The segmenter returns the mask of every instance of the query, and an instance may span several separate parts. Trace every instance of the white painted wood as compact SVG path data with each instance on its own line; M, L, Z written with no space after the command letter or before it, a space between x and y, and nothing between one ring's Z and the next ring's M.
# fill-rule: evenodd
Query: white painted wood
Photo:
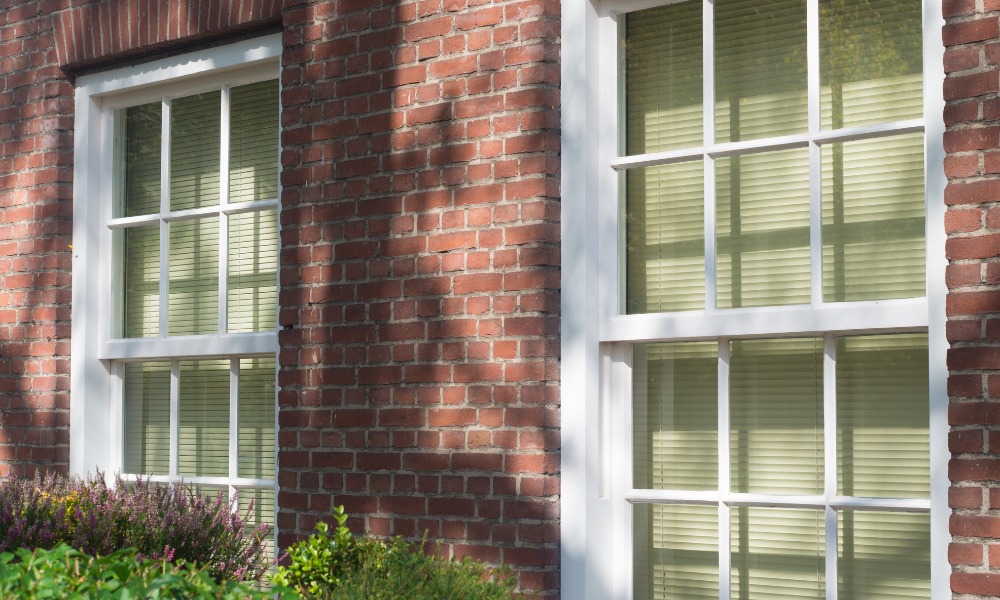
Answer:
M250 333L233 333L217 335L175 336L159 339L121 339L108 341L101 349L100 358L106 360L127 360L154 359L160 357L168 357L192 359L207 358L217 358L238 355L242 356L255 355L272 355L276 353L278 345L276 332L254 332Z
M717 305L716 232L716 188L715 163L713 157L705 155L703 159L704 174L703 181L704 205L704 223L705 295L704 306L706 310L714 310ZM714 109L715 105L714 30L714 1L706 0L703 3L702 70L703 94L703 143L706 148L712 147L715 143Z
M730 432L731 428L729 383L730 377L730 340L722 337L718 342L717 400L718 444L718 540L719 562L719 590L721 599L729 599L731 584L731 516L730 505L723 501L731 493L731 453ZM711 8L711 1L706 4Z
M745 338L754 337L782 337L820 335L827 331L842 333L868 333L892 331L923 331L927 326L927 300L923 298L849 303L830 303L819 306L801 305L782 307L768 307L617 316L600 324L600 339L607 342L715 339L724 336Z
M160 222L159 257L159 318L158 337L162 339L168 335L169 305L169 224L161 218ZM167 214L170 210L170 166L171 148L170 144L171 130L171 102L169 98L162 98L161 119L161 155L160 186L161 191L160 214Z
M169 450L169 466L168 473L171 478L176 479L178 475L179 457L179 421L180 399L180 371L178 359L171 361L170 375L169 412L169 429L170 433Z
M827 333L824 337L823 368L823 375L824 497L828 500L837 496L838 488L837 430L836 364L836 336ZM827 505L824 510L826 591L828 600L836 600L838 592L838 512ZM818 0L810 0L811 6Z
M229 491L231 499L235 492L234 481L239 478L239 450L238 446L239 430L239 394L240 362L239 358L232 358L230 362L229 385L229 440L228 459Z
M944 124L943 120L944 104L942 89L944 81L942 29L943 25L941 0L923 0L925 153L927 284L929 311L928 338L929 342L930 451L931 557L931 597L935 600L951 599L948 547L951 541L948 523L951 511L948 502L949 479L948 474L949 449L948 444L947 338L945 333L947 289L944 276L946 265L944 215L944 189L947 181L943 166L945 155L943 146Z
M258 212L262 210L275 209L279 208L279 202L278 199L268 200L230 204L221 209L222 214L232 215L250 212Z

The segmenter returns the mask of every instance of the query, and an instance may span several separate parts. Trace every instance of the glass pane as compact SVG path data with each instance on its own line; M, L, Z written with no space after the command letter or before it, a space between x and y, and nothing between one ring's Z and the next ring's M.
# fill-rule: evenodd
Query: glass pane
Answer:
M230 362L226 360L198 360L180 362L179 435L179 475L229 476L228 464L230 384Z
M725 158L716 160L717 203L717 307L732 308L774 305L803 304L810 302L810 210L808 149L789 150Z
M920 0L820 0L821 112L823 129L860 126L922 117L922 9Z
M168 326L169 335L213 334L218 332L219 217L212 217L170 223Z
M731 511L731 596L733 600L801 600L809 598L825 599L824 519L822 511L815 510L742 507L733 507Z
M275 539L275 493L273 489L240 488L237 492L240 517L246 518L247 529L251 530L261 523L269 525L271 530L266 547L270 557L275 557L275 549L274 545Z
M854 301L925 296L925 207L923 179L923 134L913 134L833 144L822 149L824 297L825 301Z
M716 142L730 142L806 132L807 122L806 0L772 0L766 3L759 0L715 0L715 38Z
M125 367L124 390L124 439L123 457L124 472L132 474L155 475L167 475L169 471L170 431L170 362L147 362L143 363L127 363Z
M929 498L929 421L928 350L926 334L841 337L837 341L837 397L839 493L848 496Z
M678 598L689 600L718 599L718 509L714 506L704 506L633 504L633 559L634 599L639 600L670 600Z
M229 216L228 328L229 332L273 331L277 324L277 308L278 220L277 211L267 211L243 213Z
M272 80L232 88L230 97L231 115L229 183L230 203L276 199L278 190L279 134L278 81Z
M702 161L628 170L626 177L627 193L626 308L628 314L704 309L705 287L704 252L704 178Z
M276 367L274 358L246 358L240 360L239 399L239 477L262 479L274 478L275 454L275 412L276 400L275 389Z
M219 171L220 165L221 107L221 92L216 91L198 95L175 99L171 102L170 187L170 210L183 210L219 204L220 188Z
M823 490L824 465L823 452L823 341L818 339L744 340L730 342L730 399L731 489L736 492L788 494L820 494Z
M151 226L134 227L121 230L120 234L124 242L123 294L124 310L124 338L155 337L159 335L160 284L160 232L159 223Z
M702 119L702 2L689 1L627 14L625 24L626 138L627 154L640 154L702 145Z
M635 488L705 490L718 489L718 438L717 433L718 345L712 342L663 344L636 344L633 351L633 429L634 435L633 468Z
M927 514L842 511L838 523L838 587L840 600L914 600L930 598L930 520Z
M124 211L119 206L115 212L115 216L132 216L158 213L160 209L161 195L161 158L162 104L157 102L125 109L124 188Z

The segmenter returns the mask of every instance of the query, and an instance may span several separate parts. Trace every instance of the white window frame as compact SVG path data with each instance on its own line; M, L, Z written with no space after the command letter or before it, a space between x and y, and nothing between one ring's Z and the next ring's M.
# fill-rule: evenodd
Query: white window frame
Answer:
M171 438L170 475L150 478L156 481L228 486L230 494L239 486L276 490L277 472L273 479L239 478L234 430L238 427L237 387L240 358L278 357L277 322L273 331L166 337L166 305L160 303L160 337L125 339L115 336L117 314L113 313L120 300L116 287L114 231L130 225L161 223L161 238L167 221L215 214L230 215L250 210L279 209L280 187L277 197L268 201L227 205L227 178L221 177L221 203L218 207L171 212L165 200L158 214L114 219L112 211L117 168L115 150L116 109L160 100L167 109L170 99L222 88L224 102L230 86L280 77L281 35L274 34L140 64L82 76L76 81L73 213L73 272L70 417L70 473L81 477L101 469L110 481L122 469L123 429L122 383L125 362L146 359L171 361ZM178 361L230 358L230 452L228 477L177 476ZM225 237L221 238L219 330L225 332L227 303L225 293L228 256ZM221 160L228 160L228 114L223 110ZM161 252L161 281L167 275L165 254Z
M832 133L820 130L817 110L810 110L809 133L776 139L709 145L703 148L630 157L619 157L619 15L672 2L668 0L562 0L562 466L561 545L563 597L586 599L631 598L631 525L629 501L697 500L698 492L671 498L671 493L630 489L630 346L635 343L676 340L715 340L723 344L728 337L825 337L829 370L834 335L882 332L927 331L929 339L931 500L915 502L911 509L931 512L931 594L935 600L950 598L948 543L947 413L945 311L944 191L942 25L940 0L924 0L924 119ZM725 156L750 148L810 148L812 169L816 169L821 144L878 136L886 132L925 132L927 298L838 304L822 304L818 177L813 174L811 196L812 301L809 305L718 310L714 308L714 215L709 197L706 208L706 310L681 313L624 315L620 313L619 185L616 170L710 156ZM810 58L809 102L818 104L818 0L807 0L807 45ZM714 105L711 35L705 35L705 106ZM827 492L807 505L878 505L878 501L835 498L827 477ZM739 494L741 503L788 506L786 499ZM728 460L728 436L720 435L720 473L729 473L723 463ZM702 494L704 503L715 504L721 496L737 496L721 490ZM720 360L720 408L725 401L724 360ZM728 553L720 558L721 582L728 581ZM827 469L836 469L836 453L826 449ZM713 133L712 111L706 111L705 132ZM727 413L720 409L720 428L728 430ZM836 579L828 587L828 598L836 597ZM706 3L705 19L711 19L711 2ZM832 405L832 393L827 393L827 411ZM727 585L719 597L729 598Z

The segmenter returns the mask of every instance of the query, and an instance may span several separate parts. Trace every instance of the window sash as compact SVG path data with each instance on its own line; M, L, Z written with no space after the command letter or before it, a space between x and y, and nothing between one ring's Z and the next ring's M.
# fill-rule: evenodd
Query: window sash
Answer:
M605 74L595 98L600 122L614 125L601 130L597 156L609 167L595 175L597 194L589 201L599 217L601 260L596 273L600 289L594 338L601 343L602 385L596 415L600 436L597 474L601 498L615 498L613 538L616 557L612 589L630 598L632 585L631 506L641 503L715 505L719 510L720 525L730 520L730 506L802 506L826 510L826 561L837 560L837 515L843 510L931 513L931 564L932 598L946 598L948 593L947 532L947 481L940 474L947 456L947 426L939 416L946 403L944 366L944 263L943 206L940 202L945 180L942 172L940 80L940 32L932 18L924 22L924 118L830 130L820 127L818 68L810 60L809 91L810 124L807 133L723 144L714 141L714 123L705 109L705 143L696 147L624 157L622 121L624 104L607 74L620 75L617 61L620 15L666 3L650 0L622 0L599 10L600 64L593 72ZM631 474L631 464L619 450L631 448L632 440L622 415L631 411L629 346L641 342L767 337L772 338L851 333L897 333L926 331L929 335L932 470L931 499L871 499L837 496L835 492L809 497L732 494L722 486L714 492L687 492L635 490L621 480L621 473ZM706 310L685 313L625 314L624 254L619 241L624 235L623 203L607 202L623 193L619 174L636 168L759 153L790 148L807 148L810 153L810 237L811 291L809 304L778 307L720 310L715 305L715 204L712 167L706 168L705 236ZM925 234L927 262L926 297L862 302L823 303L821 153L835 143L924 132ZM711 35L704 42L705 106L714 108ZM808 0L809 53L818 54L818 0ZM720 552L720 598L729 598L729 552ZM827 598L837 598L837 577L827 583ZM706 30L712 31L711 2L705 2ZM728 472L728 457L720 460L720 472ZM581 365L565 370L582 376ZM579 266L584 257L566 264ZM938 13L924 6L925 15ZM728 431L728 423L720 424L721 431ZM579 233L579 225L568 229Z

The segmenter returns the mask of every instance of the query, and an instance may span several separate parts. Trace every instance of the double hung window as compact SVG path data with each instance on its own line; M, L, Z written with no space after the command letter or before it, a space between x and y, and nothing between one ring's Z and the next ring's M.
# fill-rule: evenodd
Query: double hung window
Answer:
M919 0L685 0L613 14L618 92L604 97L601 114L618 115L601 191L602 215L615 224L602 266L602 362L601 418L608 423L602 473L614 503L619 595L639 599L707 598L740 599L863 598L871 600L931 597L933 563L942 556L931 544L941 486L933 482L931 440L940 430L940 333L931 316L941 294L939 250L938 184L928 185L936 141L926 142L923 8Z
M241 510L254 504L253 521L274 524L275 504L276 325L277 321L279 106L275 40L259 40L84 79L77 92L84 134L77 151L78 169L84 176L76 194L82 231L74 233L81 277L89 274L98 285L80 282L93 296L74 298L74 333L96 323L93 329L84 332L80 359L74 351L74 368L90 376L74 380L74 434L85 442L74 449L73 471L90 471L98 467L162 483L190 482L209 494L238 495ZM88 414L98 414L107 422L77 426Z

